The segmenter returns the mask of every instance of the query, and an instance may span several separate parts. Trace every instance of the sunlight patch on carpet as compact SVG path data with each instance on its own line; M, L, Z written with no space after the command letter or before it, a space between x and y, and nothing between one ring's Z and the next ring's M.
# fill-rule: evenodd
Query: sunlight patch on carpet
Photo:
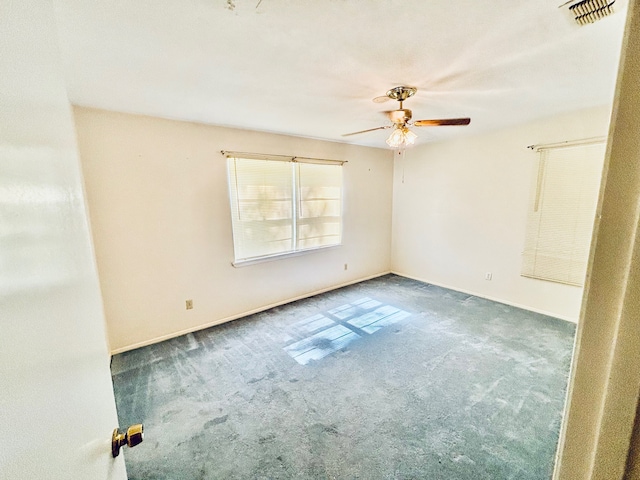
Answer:
M284 339L288 345L283 348L299 364L306 365L313 360L320 360L330 354L346 347L349 343L362 337L363 333L372 334L381 329L409 317L410 313L390 305L384 305L379 301L366 297L357 300L307 318L300 321L291 326L289 332Z

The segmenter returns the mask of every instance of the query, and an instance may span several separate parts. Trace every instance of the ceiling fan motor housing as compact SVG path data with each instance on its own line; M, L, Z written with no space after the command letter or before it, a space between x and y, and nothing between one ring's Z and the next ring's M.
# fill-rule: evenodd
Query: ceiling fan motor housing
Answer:
M411 110L407 109L400 109L388 112L389 118L393 123L398 124L404 124L412 118L412 114Z

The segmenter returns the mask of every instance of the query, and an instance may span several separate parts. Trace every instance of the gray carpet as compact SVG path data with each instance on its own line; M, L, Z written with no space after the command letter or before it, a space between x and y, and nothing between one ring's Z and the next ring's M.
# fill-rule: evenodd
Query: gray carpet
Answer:
M124 453L130 479L519 479L549 479L552 471L576 326L567 322L393 275L389 275L256 314L230 323L113 357L112 371L120 424L145 423L145 442Z

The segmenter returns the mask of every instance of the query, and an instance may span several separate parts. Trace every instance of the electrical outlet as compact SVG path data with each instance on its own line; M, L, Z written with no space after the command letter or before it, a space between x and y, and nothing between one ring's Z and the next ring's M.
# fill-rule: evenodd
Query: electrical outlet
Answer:
M348 270L348 265L346 262L344 265L344 269L345 271Z
M487 272L486 274L485 272L485 280L489 280L488 281L492 280L492 274L491 272Z
M187 299L186 302L186 309L189 310L189 309L193 309L193 300L191 299Z

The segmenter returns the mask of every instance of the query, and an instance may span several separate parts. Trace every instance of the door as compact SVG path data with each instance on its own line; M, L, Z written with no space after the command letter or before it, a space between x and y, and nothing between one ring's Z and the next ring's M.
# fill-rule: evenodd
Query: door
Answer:
M57 50L53 3L48 0L0 1L0 202L0 431L3 439L0 451L0 478L67 479L126 479L123 456L113 459L110 452L111 432L117 425L100 294L86 214L72 118Z

